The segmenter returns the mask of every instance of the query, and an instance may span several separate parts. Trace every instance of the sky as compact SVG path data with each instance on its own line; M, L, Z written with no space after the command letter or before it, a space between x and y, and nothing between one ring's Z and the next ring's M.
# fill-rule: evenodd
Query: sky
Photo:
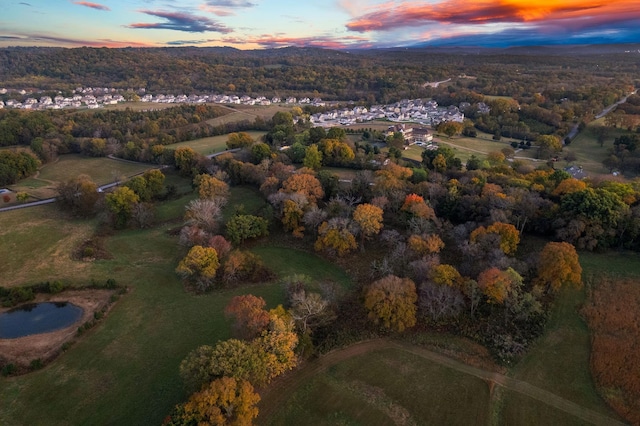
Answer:
M109 47L222 46L244 49L275 48L289 46L309 46L335 49L380 48L416 46L479 46L494 47L559 44L591 44L640 42L640 7L637 0L430 0L426 1L336 0L107 0L84 1L64 0L2 0L0 19L0 47L12 46Z

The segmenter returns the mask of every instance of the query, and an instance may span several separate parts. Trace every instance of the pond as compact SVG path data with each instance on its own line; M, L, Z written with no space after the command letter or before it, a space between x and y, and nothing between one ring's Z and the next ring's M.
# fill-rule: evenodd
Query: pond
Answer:
M0 338L9 339L54 331L64 328L76 322L82 317L83 309L68 302L43 302L45 303L30 304L24 305L1 314L0 315Z

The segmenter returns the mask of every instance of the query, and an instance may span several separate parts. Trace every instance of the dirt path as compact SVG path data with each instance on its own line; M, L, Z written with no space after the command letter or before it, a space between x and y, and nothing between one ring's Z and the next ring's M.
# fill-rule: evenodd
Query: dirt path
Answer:
M402 350L455 370L503 387L530 397L594 425L625 425L616 420L567 400L550 392L520 380L509 377L499 373L474 367L448 357L417 346L385 339L381 339L358 343L343 349L333 351L318 359L308 363L299 370L286 375L261 392L260 413L258 421L270 418L277 409L283 405L297 387L316 374L347 359L370 352L392 348Z

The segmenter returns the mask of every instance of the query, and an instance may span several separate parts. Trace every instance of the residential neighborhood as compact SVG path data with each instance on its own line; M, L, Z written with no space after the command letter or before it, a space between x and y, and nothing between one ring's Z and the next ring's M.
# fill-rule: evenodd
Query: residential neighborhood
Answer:
M360 105L349 108L336 109L314 114L309 117L310 122L317 126L329 127L359 123L380 119L384 119L395 122L416 122L426 125L436 125L444 121L462 122L464 118L463 111L466 105L442 107L432 100L414 99L406 99L395 103L386 105L373 105L369 108ZM121 90L113 88L104 88L78 87L73 91L73 95L67 97L60 95L53 97L20 90L9 91L5 88L0 89L0 94L14 93L21 96L23 100L14 99L0 100L0 108L7 108L37 110L72 108L82 108L93 109L128 102ZM255 97L219 94L202 94L198 95L148 94L143 87L135 91L135 96L127 96L134 101L155 104L198 104L209 103L237 105L253 105L268 106L273 104L296 105L308 105L316 107L327 107L331 104L319 98L311 99L307 97L298 98L294 97L281 98L276 96L269 98L262 96ZM489 113L488 107L483 104L480 113Z

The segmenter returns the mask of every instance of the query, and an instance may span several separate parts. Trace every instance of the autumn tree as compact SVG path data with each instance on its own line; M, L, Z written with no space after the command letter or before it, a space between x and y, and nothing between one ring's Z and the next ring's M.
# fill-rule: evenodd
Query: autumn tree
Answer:
M413 193L406 196L403 204L401 210L406 212L410 215L416 217L429 220L435 219L435 212L431 207L427 205L423 197L414 193Z
M303 222L304 210L294 200L288 199L284 201L283 205L282 222L285 230L292 232L293 235L298 238L302 238L304 230Z
M186 176L193 176L193 171L197 164L199 159L199 154L190 147L178 147L174 153L174 158L176 167L179 171L181 175Z
M234 319L234 328L237 335L246 340L257 337L260 333L266 329L270 321L269 313L263 308L267 305L263 298L247 294L248 295L237 296L233 297L225 309L225 315Z
M314 204L325 195L320 181L313 175L306 173L299 173L292 175L283 182L282 191L286 193L299 193L305 196L310 203Z
M443 285L451 287L459 287L463 284L463 279L461 275L457 269L453 265L445 264L439 264L431 269L429 272L429 280L439 285Z
M539 158L548 158L563 150L562 149L562 143L560 139L556 136L552 135L541 135L536 139L539 149Z
M248 147L255 143L255 142L251 135L245 132L239 132L235 133L230 133L228 136L227 142L226 144L228 149L243 148Z
M336 220L332 220L328 222L323 222L318 229L318 237L315 243L314 248L318 251L326 250L339 256L342 256L355 249L357 245L354 235L348 228L348 222Z
M192 395L183 406L178 406L169 420L163 423L168 426L187 425L217 425L250 426L258 414L258 409L256 405L261 399L248 381L225 377L213 381L200 391Z
M190 283L195 285L199 291L203 291L209 288L215 278L217 270L220 266L216 250L212 248L196 245L191 248L186 256L179 263L176 272L182 277Z
M583 181L573 178L568 178L570 179L565 179L560 182L553 191L552 194L556 196L561 196L575 192L581 191L587 188L587 184Z
M369 318L377 324L381 324L385 328L401 332L414 326L416 322L416 309L417 295L415 283L411 280L407 278L400 278L393 275L389 275L370 284L365 293L365 306L368 312Z
M89 216L95 213L95 206L100 196L97 185L93 182L89 176L83 174L59 184L57 188L58 194L58 200L64 207L69 209L74 215L83 216Z
M537 267L537 277L534 283L557 291L564 286L572 286L578 288L582 287L582 268L579 262L579 258L574 246L565 242L551 242L546 244L541 252Z
M417 235L413 234L408 238L407 243L409 248L413 251L420 256L435 254L439 253L445 245L441 238L437 234Z
M131 217L132 215L134 205L140 201L139 197L129 188L123 186L106 195L105 199L110 212L114 218L114 223L116 227L120 228L125 226Z
M194 183L198 190L198 194L200 198L205 199L224 198L228 198L229 194L229 188L226 183L217 178L207 174L199 174L194 179Z
M474 243L478 242L482 237L488 234L497 234L500 238L500 248L505 254L510 255L515 254L520 240L520 236L518 230L511 224L499 222L496 222L486 228L482 226L474 230L470 235L470 241Z
M509 294L512 284L510 276L497 268L493 267L482 272L478 277L477 283L480 288L487 297L490 303L502 304Z
M371 204L364 203L357 206L353 213L353 218L360 230L362 247L364 247L364 240L379 233L383 226L383 210L380 208Z
M455 135L459 135L462 131L464 127L462 123L451 121L442 121L437 127L437 131L446 135L450 138Z

